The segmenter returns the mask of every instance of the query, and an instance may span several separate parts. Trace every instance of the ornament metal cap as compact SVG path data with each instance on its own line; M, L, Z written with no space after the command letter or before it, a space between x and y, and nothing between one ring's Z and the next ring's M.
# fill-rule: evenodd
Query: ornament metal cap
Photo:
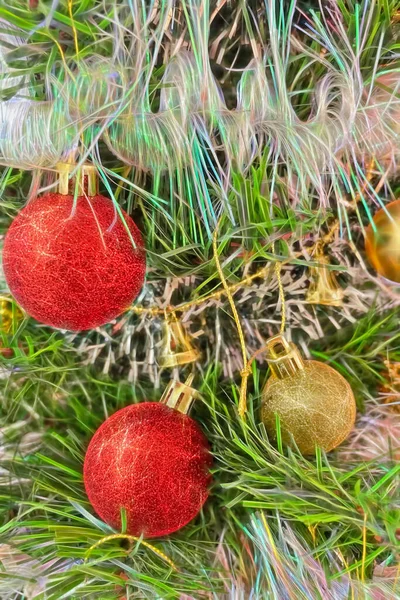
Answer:
M279 334L268 339L266 343L266 354L269 365L274 376L279 379L292 376L297 372L304 369L304 362L297 347L292 342L288 342L283 335Z
M306 302L310 304L317 304L329 306L342 306L343 302L344 291L337 282L334 272L326 266L330 264L328 258L321 253L316 257L321 264L321 267L309 267L309 271L311 282L306 298Z
M183 325L174 317L173 320L167 319L164 324L164 334L161 353L159 361L160 367L169 368L194 362L198 360L200 356L200 352L191 345L190 339Z
M194 400L198 394L197 389L190 387L195 375L190 375L184 383L173 380L169 383L162 396L160 402L184 414L187 414Z
M85 195L92 197L97 195L99 191L98 186L98 169L91 163L87 162L78 167L74 162L61 162L56 164L56 168L59 178L58 189L58 193L62 195L69 195L73 194L76 183L78 184L78 196ZM71 177L71 175L75 170L75 175Z

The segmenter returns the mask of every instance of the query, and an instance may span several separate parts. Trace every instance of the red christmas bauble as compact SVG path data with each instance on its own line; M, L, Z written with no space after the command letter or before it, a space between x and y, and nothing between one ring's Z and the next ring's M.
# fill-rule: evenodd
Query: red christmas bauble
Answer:
M28 314L45 324L58 328L76 331L86 330L105 324L126 310L139 293L145 277L145 254L140 233L132 219L122 211L129 234L124 223L117 213L111 200L101 195L90 197L80 196L74 201L74 196L51 193L38 198L27 205L14 220L6 235L3 251L3 264L5 277L12 294ZM131 236L137 247L133 245Z
M197 515L208 496L208 489L211 479L209 472L212 460L207 440L194 420L174 409L158 402L147 402L129 406L117 412L107 419L94 434L86 453L84 464L84 483L88 497L97 514L107 523L118 530L121 525L121 509L125 509L127 518L127 530L130 534L150 538L169 534L182 528Z

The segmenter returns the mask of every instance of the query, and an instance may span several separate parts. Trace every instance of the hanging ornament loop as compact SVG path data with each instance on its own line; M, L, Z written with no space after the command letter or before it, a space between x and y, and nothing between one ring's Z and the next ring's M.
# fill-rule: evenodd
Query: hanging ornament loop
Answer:
M213 239L213 252L217 270L230 305L235 323L237 328L242 354L243 362L243 368L241 372L241 382L238 412L240 417L244 418L247 408L247 385L248 379L251 374L251 365L256 355L264 351L264 347L257 352L248 360L245 340L243 330L240 319L231 291L231 289L226 280L220 263L218 251L218 232L220 223L218 223L214 232ZM285 327L286 315L286 308L284 292L281 277L281 262L276 262L275 267L275 273L277 278L282 315L280 331L283 333ZM273 253L275 251L275 244L273 241L272 246Z
M230 305L235 323L236 325L241 347L243 362L243 369L241 374L242 378L238 411L240 416L243 418L246 411L247 381L251 371L247 359L247 350L243 330L237 309L230 289L223 272L219 259L217 238L218 240L219 221L214 231L213 242L213 252L217 270Z

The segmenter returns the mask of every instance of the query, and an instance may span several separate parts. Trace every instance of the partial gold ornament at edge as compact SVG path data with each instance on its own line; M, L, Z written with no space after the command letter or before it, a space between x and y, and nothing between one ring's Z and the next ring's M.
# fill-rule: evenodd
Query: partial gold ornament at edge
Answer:
M14 324L19 324L19 322L23 320L24 314L20 308L16 304L11 297L4 296L0 296L0 331L9 334L13 329Z

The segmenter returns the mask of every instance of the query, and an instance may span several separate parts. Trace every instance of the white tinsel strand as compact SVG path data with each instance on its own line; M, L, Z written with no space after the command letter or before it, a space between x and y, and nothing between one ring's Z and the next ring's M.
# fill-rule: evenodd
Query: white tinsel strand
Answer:
M277 168L280 163L285 162L289 180L298 182L292 189L295 199L304 199L315 193L322 204L327 204L332 190L338 201L342 201L344 189L354 192L354 174L361 180L366 160L372 157L393 162L399 150L399 133L394 121L399 111L399 101L395 93L399 79L398 71L390 72L390 92L363 83L360 66L360 56L367 39L375 1L360 19L360 46L356 54L344 30L338 8L331 2L323 9L321 19L315 15L306 22L306 32L315 38L326 51L326 55L315 52L290 35L292 14L287 15L284 31L279 26L273 0L266 3L264 18L267 23L268 39L259 39L254 32L251 42L254 57L243 71L238 87L236 110L228 110L218 83L211 71L209 59L209 3L205 0L183 1L179 25L172 19L175 3L168 0L157 13L150 7L148 14L130 7L132 26L129 31L124 24L127 7L115 8L112 18L115 51L111 60L94 55L79 63L73 73L65 72L63 63L59 65L60 76L47 82L49 104L17 99L1 103L2 136L0 147L0 163L27 168L51 167L67 152L76 147L80 133L98 121L99 134L89 136L95 146L102 133L110 148L123 162L158 173L164 170L170 175L187 170L210 233L219 211L209 196L209 184L214 181L220 195L219 201L229 210L230 169L246 170L266 146L269 150L269 162ZM326 73L315 87L311 116L301 121L292 107L292 93L286 81L289 59L299 53L306 55L311 63L320 63ZM157 63L160 47L167 37L171 56L162 81L159 112L151 111L151 77ZM190 53L182 40L184 31L190 32ZM221 163L218 155L222 149L225 158Z

